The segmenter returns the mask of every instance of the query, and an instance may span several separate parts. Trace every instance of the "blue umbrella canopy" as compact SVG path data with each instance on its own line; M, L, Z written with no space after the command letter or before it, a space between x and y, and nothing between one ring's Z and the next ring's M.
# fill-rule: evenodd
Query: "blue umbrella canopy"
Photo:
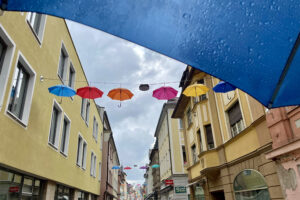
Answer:
M270 108L275 107L300 104L300 97L299 76L300 52L298 47L300 43L299 31L300 27L300 5L298 0L285 0L271 1L253 0L249 1L239 0L230 0L214 1L206 0L150 1L130 0L126 1L106 0L97 1L93 0L78 1L70 0L0 0L2 10L39 12L65 18L102 30L106 32L133 42L192 66L232 84L246 92Z
M236 89L237 88L229 83L222 81L221 81L213 88L214 92L220 93L224 93L232 91Z
M51 93L57 96L64 97L71 97L75 95L76 93L77 92L73 89L67 86L63 85L57 85L55 86L50 87L49 86L48 91Z
M161 166L157 164L155 164L150 167L155 168L159 168Z
M120 167L118 166L113 166L112 169L120 169Z

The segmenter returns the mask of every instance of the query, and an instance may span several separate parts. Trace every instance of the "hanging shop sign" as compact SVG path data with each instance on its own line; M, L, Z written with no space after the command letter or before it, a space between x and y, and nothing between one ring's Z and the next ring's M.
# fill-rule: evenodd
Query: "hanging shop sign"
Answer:
M177 186L173 189L175 189L175 193L186 193L187 191L186 192L186 187L184 186Z
M165 185L173 185L174 183L175 182L171 179L167 180L165 180Z

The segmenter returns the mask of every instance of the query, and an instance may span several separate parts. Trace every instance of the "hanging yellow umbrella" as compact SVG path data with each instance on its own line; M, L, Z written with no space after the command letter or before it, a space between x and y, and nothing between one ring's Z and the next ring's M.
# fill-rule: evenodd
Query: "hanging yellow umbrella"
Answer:
M189 86L184 90L183 94L189 97L195 97L205 94L209 91L209 88L206 86L202 84L194 84Z

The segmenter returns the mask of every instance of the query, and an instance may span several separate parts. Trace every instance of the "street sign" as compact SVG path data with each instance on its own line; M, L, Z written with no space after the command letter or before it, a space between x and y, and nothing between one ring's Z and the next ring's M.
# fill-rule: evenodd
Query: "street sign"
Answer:
M175 186L175 193L186 193L187 191L186 192L186 187L184 186Z
M173 185L174 183L172 179L168 179L170 180L165 180L165 185Z

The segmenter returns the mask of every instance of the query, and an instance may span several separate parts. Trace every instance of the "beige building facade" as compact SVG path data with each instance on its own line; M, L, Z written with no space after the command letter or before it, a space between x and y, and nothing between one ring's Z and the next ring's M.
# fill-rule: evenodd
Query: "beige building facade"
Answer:
M171 117L174 109L177 102L177 98L168 101L163 106L159 120L156 129L155 136L158 142L158 147L160 171L160 182L161 182L159 194L161 200L178 199L188 199L188 191L186 190L187 180L187 172L185 166L184 146L183 141L183 135L181 131L180 122L178 119L172 119ZM172 181L172 184L167 184L167 181Z
M172 117L178 119L182 119L184 130L184 137L187 159L189 182L188 186L191 191L191 199L211 200L212 199L240 200L245 199L283 199L279 180L277 175L275 162L271 160L267 160L265 153L271 149L272 143L265 119L265 108L252 97L237 89L231 92L223 94L218 93L214 93L212 89L220 80L188 66L182 77L181 82L182 92L188 86L195 83L204 84L210 89L208 93L198 97L194 98L187 97L181 94Z

